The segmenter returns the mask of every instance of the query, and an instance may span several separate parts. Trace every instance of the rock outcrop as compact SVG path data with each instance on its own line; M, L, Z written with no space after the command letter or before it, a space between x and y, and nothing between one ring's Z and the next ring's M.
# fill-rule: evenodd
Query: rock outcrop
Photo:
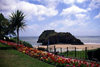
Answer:
M80 42L82 41L74 37L71 33L68 32L64 33L66 32L62 32L58 33L53 30L45 30L39 37L38 41L36 42L41 43L43 44L41 45L47 45L49 41L49 45L52 44L66 44L79 45L83 45L83 42Z

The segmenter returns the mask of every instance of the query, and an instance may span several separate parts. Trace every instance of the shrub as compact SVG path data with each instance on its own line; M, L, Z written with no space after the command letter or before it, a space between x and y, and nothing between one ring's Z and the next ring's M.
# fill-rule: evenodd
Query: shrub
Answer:
M88 51L88 57L90 60L99 61L100 61L100 48L97 49Z
M19 40L21 45L22 43L24 46L32 48L32 45L29 43L25 41ZM15 37L13 38L12 38L8 41L13 42L15 42L16 44L17 40L16 39L18 38Z
M47 49L40 47L39 46L38 50L47 51Z
M24 46L32 48L32 45L29 43L25 41L19 40L22 42L20 43L24 45Z

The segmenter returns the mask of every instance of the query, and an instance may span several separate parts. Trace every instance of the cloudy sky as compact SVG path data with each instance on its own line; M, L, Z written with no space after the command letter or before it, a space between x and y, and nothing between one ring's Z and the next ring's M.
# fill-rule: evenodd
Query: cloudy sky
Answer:
M100 0L0 0L0 13L3 13L6 18L9 18L9 15L12 15L10 14L18 9L23 11L26 16L24 21L26 22L27 26L26 25L25 30L21 31L20 32L20 36L38 36L45 30L51 30L51 29L56 31L59 32L70 32L74 35L79 36L97 36L99 35L100 37Z

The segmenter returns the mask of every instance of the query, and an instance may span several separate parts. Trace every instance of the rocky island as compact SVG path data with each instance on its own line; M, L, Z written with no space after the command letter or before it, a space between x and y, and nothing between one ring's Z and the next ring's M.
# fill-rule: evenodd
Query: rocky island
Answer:
M45 45L50 44L48 45L53 44L66 44L79 45L83 45L85 43L81 42L82 41L78 39L71 34L72 33L66 32L56 32L53 30L45 30L39 37L38 41L36 42L41 43L43 44L41 45Z

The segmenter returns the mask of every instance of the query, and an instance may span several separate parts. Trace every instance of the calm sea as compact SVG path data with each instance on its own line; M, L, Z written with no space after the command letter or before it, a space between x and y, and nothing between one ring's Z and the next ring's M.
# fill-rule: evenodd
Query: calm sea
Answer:
M100 36L76 36L76 38L80 39L83 43L88 44L100 44ZM38 37L20 37L20 39L28 42L34 46L37 46L41 44L42 43L37 43Z

